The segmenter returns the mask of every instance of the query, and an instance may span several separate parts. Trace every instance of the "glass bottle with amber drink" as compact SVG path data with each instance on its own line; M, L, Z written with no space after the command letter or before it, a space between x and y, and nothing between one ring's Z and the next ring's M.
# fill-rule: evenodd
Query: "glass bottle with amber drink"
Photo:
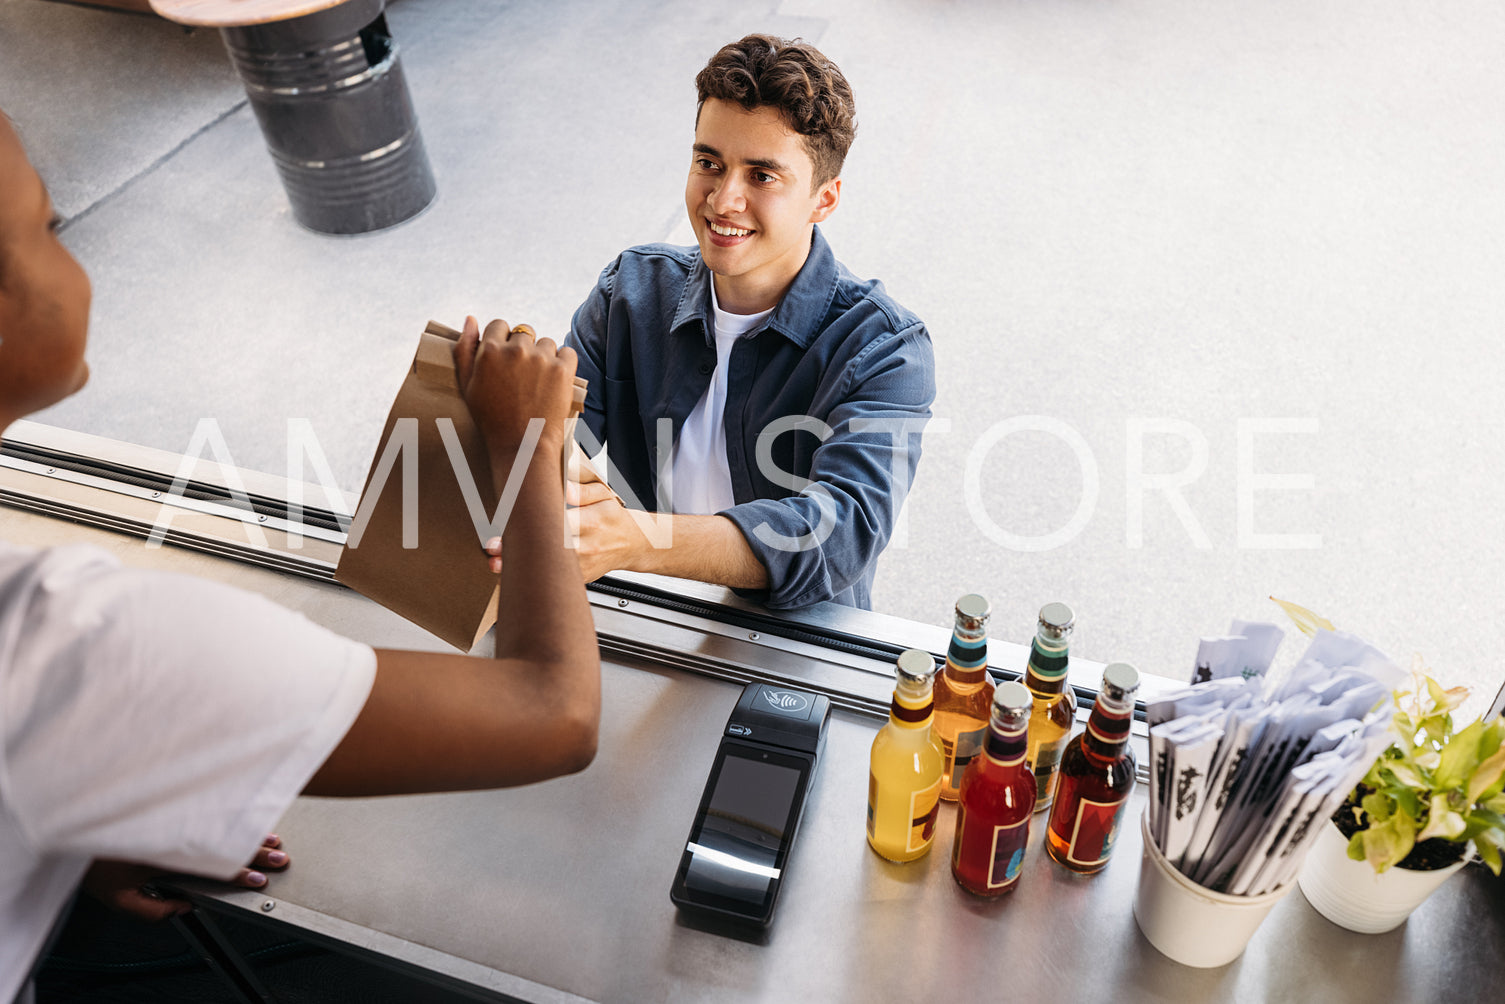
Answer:
M1076 708L1075 696L1068 683L1068 643L1074 628L1074 613L1066 603L1051 602L1041 609L1023 682L1032 695L1033 705L1029 729L1027 761L1037 783L1036 813L1051 806L1055 792L1057 768L1075 722Z
M934 660L929 653L912 648L901 653L897 661L897 682L890 709L889 721L875 738L871 749L866 838L876 853L893 862L907 862L920 858L929 851L934 834L942 779L942 751L932 732Z
M998 684L993 696L990 721L982 752L968 766L962 778L952 860L952 876L965 889L980 896L993 897L1011 891L1017 883L1024 855L1036 796L1036 783L1026 763L1027 731L1032 702L1030 692L1019 682Z
M987 673L987 640L986 627L990 614L989 602L978 594L966 594L955 605L955 624L944 667L934 681L935 716L934 731L941 744L944 759L941 797L946 800L956 800L963 773L968 763L981 751L987 731L994 687Z
M1105 867L1111 856L1126 805L1135 782L1135 759L1128 743L1139 674L1133 665L1116 662L1105 668L1102 685L1085 730L1070 741L1060 763L1058 789L1047 827L1046 846L1051 857L1066 868L1082 873L1094 873Z

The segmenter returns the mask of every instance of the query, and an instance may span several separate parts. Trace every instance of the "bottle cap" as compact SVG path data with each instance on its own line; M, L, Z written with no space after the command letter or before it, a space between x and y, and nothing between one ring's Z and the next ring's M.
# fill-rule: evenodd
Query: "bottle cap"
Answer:
M931 682L936 670L935 658L929 653L919 649L906 649L897 658L897 674L900 680L916 684L927 684Z
M1039 633L1048 639L1057 640L1067 640L1074 630L1074 612L1067 604L1060 602L1051 602L1041 608L1038 619Z
M1103 693L1117 703L1128 699L1139 687L1139 673L1134 665L1123 662L1117 662L1108 665L1104 670L1103 683Z
M994 707L1004 712L1016 714L1029 711L1032 707L1033 701L1032 696L1024 685L1016 681L998 684L994 691L993 700Z
M971 630L981 630L986 624L990 616L990 605L986 598L978 594L973 593L962 596L955 605L955 614L958 621L965 627Z

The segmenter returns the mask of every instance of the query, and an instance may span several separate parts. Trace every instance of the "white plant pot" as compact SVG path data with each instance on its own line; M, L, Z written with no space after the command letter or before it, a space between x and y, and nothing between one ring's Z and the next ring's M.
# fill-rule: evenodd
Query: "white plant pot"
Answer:
M1467 852L1458 863L1442 869L1421 871L1392 867L1378 874L1367 861L1355 861L1347 857L1348 841L1335 824L1328 822L1307 856L1299 878L1301 891L1314 908L1326 918L1349 930L1362 933L1378 933L1390 931L1405 921L1411 912L1468 860Z

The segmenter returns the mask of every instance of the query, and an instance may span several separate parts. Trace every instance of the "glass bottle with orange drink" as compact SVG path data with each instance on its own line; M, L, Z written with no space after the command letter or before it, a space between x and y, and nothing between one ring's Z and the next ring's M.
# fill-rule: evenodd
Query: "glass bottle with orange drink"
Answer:
M935 721L934 731L941 744L944 759L941 798L949 801L957 798L962 775L968 763L981 751L987 731L994 686L987 672L988 641L986 629L990 614L989 602L978 594L966 594L956 602L954 628L945 664L934 682Z

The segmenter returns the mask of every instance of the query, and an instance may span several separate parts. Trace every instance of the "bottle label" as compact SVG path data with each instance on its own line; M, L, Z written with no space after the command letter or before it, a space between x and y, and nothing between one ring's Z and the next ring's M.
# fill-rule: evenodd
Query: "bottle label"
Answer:
M1050 745L1042 744L1037 747L1031 768L1037 781L1037 803L1047 801L1053 788L1056 773L1065 747L1069 740L1069 736L1063 735L1060 741Z
M1086 730L1089 736L1104 746L1121 745L1129 738L1131 717L1129 713L1114 714L1102 713L1102 709L1096 707L1089 719Z
M977 730L958 733L954 743L943 739L942 744L950 776L950 782L947 791L953 794L959 791L963 775L968 764L981 752L988 731L986 727Z
M1026 732L998 733L989 728L984 739L983 750L988 759L1001 766L1012 766L1023 764L1026 758L1028 745Z
M940 800L941 780L939 776L934 783L926 788L912 792L910 802L910 823L906 846L906 851L913 852L923 850L931 841L934 835ZM876 785L870 781L870 788L875 790Z
M1048 806L1048 802L1052 800L1057 776L1056 771L1052 769L1046 772L1036 774L1036 782L1037 788L1036 797L1037 811Z
M876 777L870 770L866 822L866 829L869 840L875 839L876 808L876 802L878 785Z
M1066 855L1068 862L1085 867L1099 866L1109 860L1117 835L1119 825L1128 795L1113 802L1099 802L1083 799L1079 803Z
M900 703L897 693L891 701L890 712L890 720L897 726L903 728L923 728L929 726L933 714L934 704L933 699L927 699L923 705L912 708Z
M1029 817L1016 823L993 827L992 863L988 879L988 889L1002 888L1017 881L1021 868L1028 836Z
M968 669L982 668L986 663L988 651L987 638L965 639L954 634L948 650L948 661L959 668Z
M947 677L955 682L967 684L979 682L984 678L987 660L988 647L986 638L970 641L954 635L948 650L946 672Z
M1041 649L1037 641L1032 643L1031 652L1026 672L1046 681L1055 681L1063 679L1067 674L1069 663L1067 652L1063 650L1057 653L1047 653Z
M957 837L953 851L953 869L959 869L963 856L975 856L977 838L990 839L991 843L987 853L988 869L986 885L989 890L1004 888L1017 880L1020 872L1028 838L1029 817L1012 824L994 826L990 834L985 831L974 833L968 828L966 806L959 806L957 823Z

